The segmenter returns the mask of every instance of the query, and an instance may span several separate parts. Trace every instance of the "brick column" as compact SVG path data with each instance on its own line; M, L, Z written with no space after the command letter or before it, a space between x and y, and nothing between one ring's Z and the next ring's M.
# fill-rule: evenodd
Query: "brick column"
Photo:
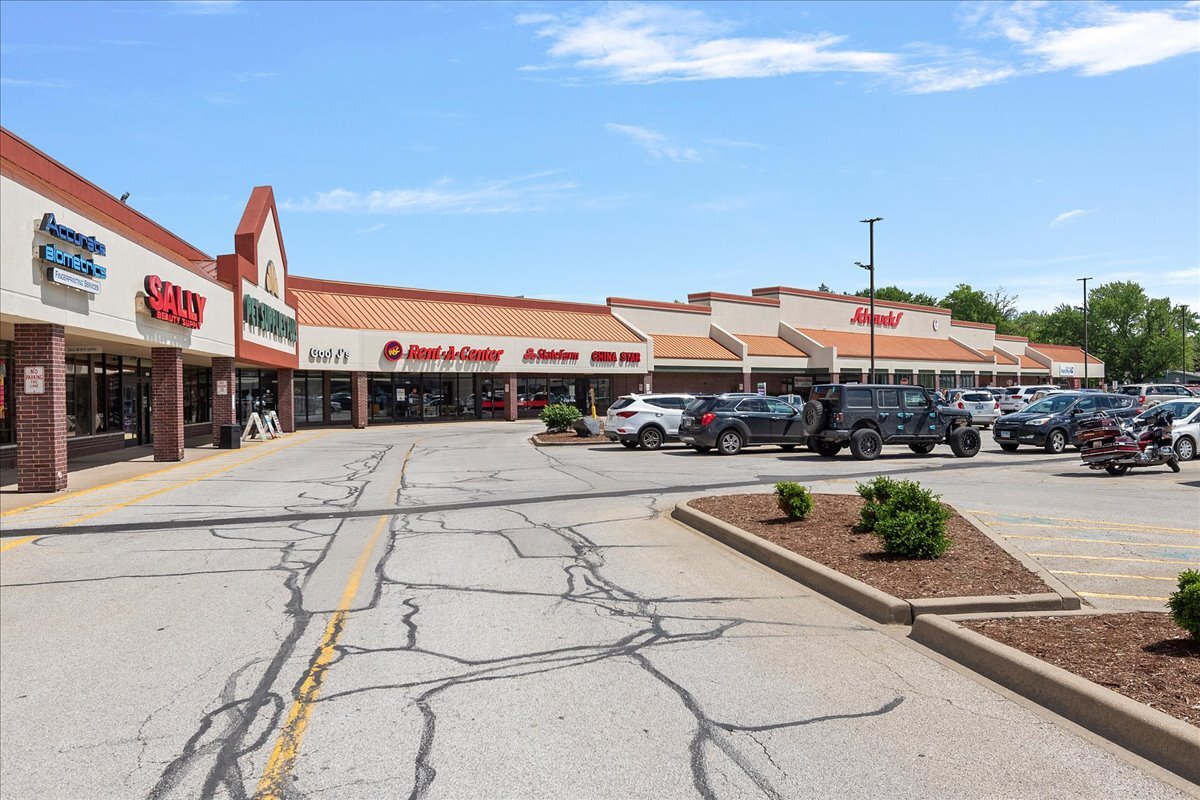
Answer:
M840 382L840 373L836 372L831 372L830 377L830 384L836 384Z
M15 429L17 444L18 492L55 492L67 488L67 429L65 389L64 328L58 324L19 324L14 325L14 373ZM27 394L24 377L26 367L40 367L44 375L44 391L39 394Z
M644 391L647 393L653 393L653 372L647 372L644 376Z
M294 370L280 367L277 371L277 414L279 418L282 433L291 433L295 431L294 401Z
M351 423L354 428L366 428L368 419L368 401L367 372L351 372Z
M503 376L505 390L504 399L504 417L506 421L516 421L518 417L518 397L517 390L518 382L516 373L508 373Z
M220 440L220 429L222 425L236 424L235 398L236 394L236 370L233 357L213 357L211 368L211 377L212 381L210 398L211 406L212 445L217 446ZM225 395L220 393L222 382L226 391Z
M151 388L151 426L155 461L174 462L183 460L184 452L182 349L157 347L152 349Z
M331 379L329 371L322 371L322 423L328 425L332 423L331 386Z

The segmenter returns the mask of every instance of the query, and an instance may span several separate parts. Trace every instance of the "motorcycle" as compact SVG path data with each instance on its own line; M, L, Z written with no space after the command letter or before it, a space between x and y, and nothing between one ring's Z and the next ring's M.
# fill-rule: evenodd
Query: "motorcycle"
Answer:
M1129 469L1167 465L1175 474L1181 471L1171 440L1171 429L1174 416L1171 411L1163 411L1137 422L1127 422L1104 416L1080 423L1081 458L1084 465L1096 470L1102 469L1114 476L1124 475Z

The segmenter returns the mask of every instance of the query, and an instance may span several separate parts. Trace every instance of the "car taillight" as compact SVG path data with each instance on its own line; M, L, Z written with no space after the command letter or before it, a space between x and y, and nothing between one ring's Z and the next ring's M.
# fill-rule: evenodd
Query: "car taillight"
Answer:
M957 404L957 408L961 409L965 409L965 407L962 401L958 401Z
M1146 397L1144 396L1140 396L1139 399L1139 405L1144 405L1146 401Z
M839 412L834 415L834 422L841 424L844 420L844 413Z
M619 417L627 419L635 416L637 412L633 411L620 411L615 414Z
M704 427L708 425L714 421L716 417L715 413L711 412L706 412L701 416L700 421L700 426Z
M999 410L1000 408L1000 404L997 400L994 404L994 410Z

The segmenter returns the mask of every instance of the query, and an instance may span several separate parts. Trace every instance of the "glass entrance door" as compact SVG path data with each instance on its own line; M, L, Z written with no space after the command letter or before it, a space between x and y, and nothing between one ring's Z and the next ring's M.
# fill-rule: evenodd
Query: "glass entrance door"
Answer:
M150 367L145 360L140 360L137 373L138 397L140 412L138 416L139 420L139 444L152 444L152 385Z

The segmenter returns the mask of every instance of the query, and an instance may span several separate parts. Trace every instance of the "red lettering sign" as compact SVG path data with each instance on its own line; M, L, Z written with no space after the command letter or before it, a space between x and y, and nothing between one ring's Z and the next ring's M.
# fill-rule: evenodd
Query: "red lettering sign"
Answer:
M392 340L386 343L383 350L384 357L390 361L398 361L402 356L403 352L403 348L400 342Z
M163 280L158 275L147 275L144 282L146 305L153 318L192 329L199 329L202 325L207 298L191 291Z
M591 354L591 361L594 363L616 363L618 359L618 354L614 351L593 351Z
M523 360L536 362L543 361L577 361L579 357L579 353L575 351L571 351L563 349L541 349L527 348L523 356Z
M449 361L498 362L505 351L501 349L483 348L473 348L468 346L430 347L409 344L407 351L399 341L391 340L384 345L383 355L388 361L398 361L404 358L417 361Z
M905 312L895 312L893 311L886 314L876 313L874 319L875 327L897 328ZM854 324L869 325L871 321L871 316L869 308L865 307L858 307L849 321Z

